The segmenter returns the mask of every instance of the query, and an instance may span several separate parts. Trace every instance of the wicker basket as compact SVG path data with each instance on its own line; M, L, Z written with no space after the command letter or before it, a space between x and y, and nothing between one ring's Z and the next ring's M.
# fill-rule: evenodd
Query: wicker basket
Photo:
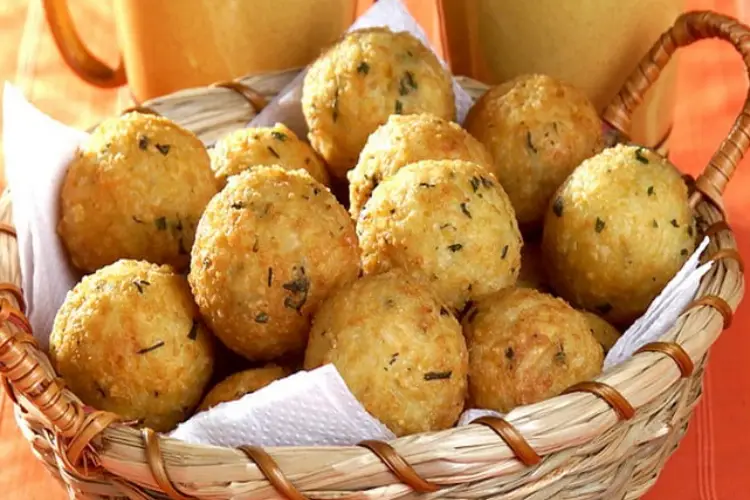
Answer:
M742 263L731 231L725 221L721 193L750 142L750 106L748 102L729 135L693 186L691 203L699 217L701 231L711 239L707 258L717 262L703 279L696 298L660 342L649 345L631 359L590 382L574 387L568 394L514 410L503 419L489 419L464 427L400 438L389 443L367 442L351 447L224 448L192 445L162 437L148 429L138 430L112 414L86 408L56 375L29 333L30 327L24 316L17 248L10 222L11 206L7 192L0 202L0 273L2 300L0 311L0 374L15 407L17 422L36 454L75 498L181 499L352 498L534 498L638 498L651 486L685 431L691 413L700 395L703 369L709 347L729 324L743 293ZM210 141L232 129L244 126L261 106L295 76L296 70L282 73L244 78L239 82L186 91L143 104L147 109L170 117ZM714 13L696 12L682 15L645 58L603 115L621 139L627 136L632 111L677 48L704 38L717 37L731 42L750 66L750 29L734 20ZM474 97L486 89L482 84L462 78L465 87Z

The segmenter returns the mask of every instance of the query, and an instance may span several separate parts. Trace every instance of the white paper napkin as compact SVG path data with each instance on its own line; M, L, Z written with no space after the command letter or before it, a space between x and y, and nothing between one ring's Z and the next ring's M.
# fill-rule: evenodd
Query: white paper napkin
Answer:
M13 219L17 234L23 291L27 304L29 318L36 338L46 350L55 315L67 293L75 284L78 278L77 273L70 264L56 230L59 206L58 195L67 164L72 158L78 145L88 135L53 120L39 111L25 99L19 90L7 83L4 88L3 109L3 145L6 173L13 201Z
M278 122L283 122L300 137L306 137L308 130L301 107L302 87L305 71L290 82L268 106L248 124L253 127L266 126L271 126ZM394 31L408 31L434 52L426 35L417 22L409 13L400 0L379 0L369 9L350 27L349 31L365 28L385 26ZM457 116L457 122L462 123L472 104L472 99L454 79L453 88L456 100ZM445 62L440 60L441 64L447 68Z
M333 365L329 364L309 372L300 372L275 382L239 400L221 404L206 412L199 413L180 425L170 436L190 443L234 447L242 445L273 446L353 445L365 439L391 440L395 438L394 434L368 413L354 397Z

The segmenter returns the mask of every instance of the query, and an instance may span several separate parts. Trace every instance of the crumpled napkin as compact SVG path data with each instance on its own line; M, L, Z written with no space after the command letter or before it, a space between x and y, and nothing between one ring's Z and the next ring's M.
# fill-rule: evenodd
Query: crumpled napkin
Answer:
M354 445L365 439L391 440L395 438L394 434L367 412L351 393L335 367L330 364L308 372L299 372L271 384L238 400L220 404L205 412L199 413L177 427L169 436L191 443L233 447L242 445L273 446Z
M18 89L6 83L4 88L3 109L3 144L6 173L13 203L13 220L17 233L23 290L27 306L27 312L36 338L45 350L48 346L48 339L56 313L68 292L78 280L78 273L71 265L56 231L59 214L58 194L67 166L79 145L88 135L66 126L45 115L28 102Z

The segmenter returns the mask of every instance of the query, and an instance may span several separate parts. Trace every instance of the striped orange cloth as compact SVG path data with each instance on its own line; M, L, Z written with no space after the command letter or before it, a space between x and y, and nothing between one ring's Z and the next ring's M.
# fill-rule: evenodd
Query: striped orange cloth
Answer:
M714 347L705 380L704 394L681 446L666 466L657 484L646 497L655 500L729 500L750 498L750 432L744 429L750 419L750 372L742 369L750 364L750 337L742 334L750 325L750 301L746 301L737 313L733 327L726 331ZM3 0L0 10L0 78L14 82L40 108L55 118L76 127L85 128L129 105L129 97L126 89L104 91L95 89L80 81L65 67L56 50L45 22L41 2L25 0ZM697 174L706 163L736 117L747 94L747 84L740 58L725 44L708 40L686 50L681 55L671 159L686 172ZM0 498L17 500L54 500L66 498L67 494L37 460L15 424L11 404L4 396L0 396ZM83 37L103 59L114 62L116 54L110 3L92 0L70 2ZM750 171L745 160L732 182L724 199L744 260L750 263L750 197L744 195L750 188ZM434 42L439 40L439 21L434 1L407 0L408 5ZM745 15L740 9L744 0L687 0L687 8L714 10L732 15Z

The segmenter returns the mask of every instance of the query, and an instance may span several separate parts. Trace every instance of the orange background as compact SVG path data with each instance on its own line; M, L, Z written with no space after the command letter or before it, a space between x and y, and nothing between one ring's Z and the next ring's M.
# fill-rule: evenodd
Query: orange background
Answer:
M745 332L750 324L750 301L746 301L737 312L733 326L723 334L712 351L702 402L697 408L688 433L648 498L653 499L705 500L750 498L750 373L750 338ZM12 81L40 108L51 116L72 126L84 128L130 105L127 89L100 91L78 80L64 65L53 44L39 0L0 0L0 80ZM706 41L684 51L680 64L671 159L686 172L697 174L706 163L735 118L747 93L747 82L740 59L729 46L717 41ZM54 500L66 498L66 494L32 455L29 446L15 426L11 403L2 395L0 401L0 498L17 500ZM117 59L110 3L96 0L71 0L70 4L83 37L103 59L113 62ZM750 263L750 172L744 161L725 196L728 214L745 261ZM434 0L408 0L407 4L439 49L440 30ZM750 9L739 4L746 0L687 0L689 9L710 9L737 16Z

